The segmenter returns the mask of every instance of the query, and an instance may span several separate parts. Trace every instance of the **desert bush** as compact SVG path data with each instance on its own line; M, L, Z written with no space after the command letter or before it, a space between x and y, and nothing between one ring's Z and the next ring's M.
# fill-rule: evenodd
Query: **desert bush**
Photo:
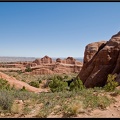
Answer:
M81 101L75 100L70 103L71 104L64 105L63 114L65 117L76 116L80 113L83 112L84 112L83 107L83 103Z
M65 74L64 79L68 79L69 77L70 76L66 75Z
M55 77L59 80L63 80L63 77L60 75L56 75Z
M82 81L78 78L77 80L73 81L70 85L70 89L71 91L75 90L76 91L85 89L85 86L84 86Z
M28 84L34 87L39 88L39 81L32 81Z
M7 80L6 82L6 80L1 78L0 81L0 89L5 89L10 90L11 88L10 89L10 84L9 84Z
M49 84L50 90L53 92L58 92L66 90L68 86L67 83L62 81L61 78L62 77L57 77L55 76L51 82Z
M16 72L19 74L23 73L22 72L22 70L17 70Z
M29 67L26 67L25 72L31 72L33 70Z
M111 105L109 104L113 102L113 100L108 98L105 96L98 95L88 94L84 99L83 103L84 103L85 108L89 108L88 107L93 109L96 108L104 109L108 106Z
M24 85L20 90L21 91L27 91Z
M0 93L0 107L4 110L10 110L14 100L14 98L10 93L9 91L5 90L1 90Z
M27 91L25 90L26 91L19 90L15 90L11 92L11 95L14 96L15 99L25 100L32 99L37 99L38 95L32 92Z
M36 80L40 83L42 83L42 82L41 78L39 78Z
M109 91L114 91L117 86L118 86L118 82L115 81L116 75L108 74L107 83L104 87L104 90L108 92Z

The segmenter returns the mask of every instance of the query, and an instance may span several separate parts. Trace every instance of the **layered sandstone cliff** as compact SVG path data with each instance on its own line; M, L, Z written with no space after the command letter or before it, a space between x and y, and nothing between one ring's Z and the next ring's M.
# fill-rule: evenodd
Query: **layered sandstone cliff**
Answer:
M108 74L117 74L119 75L116 80L120 82L120 49L120 32L119 32L115 35L113 35L109 41L102 41L89 44L86 46L84 54L84 61L83 66L80 72L77 77L78 77L82 80L84 84L87 88L91 87L100 86L104 86L106 83Z

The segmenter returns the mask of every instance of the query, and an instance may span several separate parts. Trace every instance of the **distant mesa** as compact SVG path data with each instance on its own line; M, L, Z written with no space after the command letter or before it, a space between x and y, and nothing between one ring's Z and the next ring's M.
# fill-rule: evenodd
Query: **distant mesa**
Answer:
M62 60L61 58L56 58L56 60L54 60L48 56L43 56L45 57L37 59L34 61L32 62L37 64L36 67L32 68L34 69L33 73L38 74L46 74L61 73L77 73L81 70L82 66L82 62L76 60L72 57L67 57L67 58Z
M26 68L30 68L32 71L28 73L33 74L48 74L61 73L59 74L64 73L79 73L80 69L81 71L82 66L82 62L81 62L77 60L72 57L68 57L64 59L56 58L56 60L54 60L50 57L46 55L47 56L41 57L43 58L38 58L32 61L25 61L15 62L11 62L0 64L0 71L8 71L12 70L13 71L22 70L24 73Z
M117 81L120 83L120 50L120 32L116 33L118 34L113 35L109 41L104 41L96 42L89 44L85 47L84 58L83 66L77 77L78 77L82 80L84 84L87 88L94 87L99 86L97 87L104 86L106 83L108 74L117 74L118 76L116 80Z

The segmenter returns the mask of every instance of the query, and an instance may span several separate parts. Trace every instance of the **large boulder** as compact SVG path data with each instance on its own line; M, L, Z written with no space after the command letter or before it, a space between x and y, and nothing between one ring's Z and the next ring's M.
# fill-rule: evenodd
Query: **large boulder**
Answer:
M106 83L108 74L120 74L120 33L119 31L116 35L112 36L110 40L105 42L106 41L92 43L92 44L87 45L85 50L84 57L84 61L83 66L80 72L76 78L78 78L78 77L82 80L84 85L88 88L97 86L100 87L104 86Z

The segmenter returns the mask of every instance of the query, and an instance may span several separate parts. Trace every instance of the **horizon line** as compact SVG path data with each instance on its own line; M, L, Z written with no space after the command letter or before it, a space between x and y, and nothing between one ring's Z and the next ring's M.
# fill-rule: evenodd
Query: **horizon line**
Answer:
M36 56L32 57L34 56L0 56L1 57L19 57L23 58L21 57L28 58L43 58L41 57L36 57L38 56L34 57ZM47 56L53 58L65 58L69 57L78 58L84 58L82 57L75 57L71 56L63 57L53 57L46 55L45 55L42 57Z

